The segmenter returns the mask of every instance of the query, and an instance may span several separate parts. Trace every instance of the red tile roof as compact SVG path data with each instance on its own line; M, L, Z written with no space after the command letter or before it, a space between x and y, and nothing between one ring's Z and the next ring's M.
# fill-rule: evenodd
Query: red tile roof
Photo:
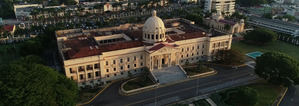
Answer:
M105 52L117 50L126 49L138 47L144 46L144 43L143 42L138 40L133 40L135 41L131 41L119 42L105 45L101 45L100 44L99 49L101 52Z
M145 44L141 41L132 41L118 42L110 44L102 45L98 45L94 38L90 37L82 36L78 37L77 37L69 39L65 41L64 42L65 47L70 49L65 52L64 51L65 60L78 58L91 56L100 55L104 52L131 48L143 46Z
M171 40L168 41L170 41L174 40L175 41L185 40L190 39L204 37L206 37L205 33L204 35L203 32L198 31L198 32L187 33L178 35L171 35L169 36Z
M9 32L13 31L15 26L13 25L5 25L4 27L3 25L3 30Z
M97 44L95 40L93 38L84 36L80 36L78 37L72 38L68 40L64 41L64 44L66 48L70 48L70 50L67 50L64 54L66 59L71 59L85 57L89 56L98 55L102 53L97 49L96 48Z

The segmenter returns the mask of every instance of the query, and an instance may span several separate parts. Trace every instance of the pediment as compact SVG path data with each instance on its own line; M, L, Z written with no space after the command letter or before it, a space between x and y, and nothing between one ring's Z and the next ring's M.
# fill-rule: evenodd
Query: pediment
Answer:
M154 46L148 50L150 54L151 53L166 53L173 52L177 51L177 48L175 48L179 46L174 44L173 45L165 44L159 44L155 46Z

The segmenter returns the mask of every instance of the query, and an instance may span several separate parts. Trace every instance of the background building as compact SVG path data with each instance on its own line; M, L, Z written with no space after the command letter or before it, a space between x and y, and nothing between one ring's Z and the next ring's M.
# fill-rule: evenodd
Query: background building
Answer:
M204 24L208 26L212 29L214 29L221 32L228 33L232 33L230 34L236 33L240 33L244 32L245 22L244 24L244 19L242 19L238 21L225 19L224 18L221 13L222 12L216 12L218 13L213 13L211 17L209 17L205 18L203 22L204 22Z
M40 4L25 4L23 5L14 5L14 11L15 15L18 20L24 20L25 18L30 16L33 9L40 8L44 7Z
M282 33L291 35L297 37L295 36L299 36L299 25L283 21L279 20L275 20L263 18L251 16L252 17L249 17L248 23L252 25L266 28L270 29L274 31Z
M235 12L235 0L205 0L204 6L204 10L207 12L212 12L213 10L216 11L220 11L224 13L224 15L230 15Z

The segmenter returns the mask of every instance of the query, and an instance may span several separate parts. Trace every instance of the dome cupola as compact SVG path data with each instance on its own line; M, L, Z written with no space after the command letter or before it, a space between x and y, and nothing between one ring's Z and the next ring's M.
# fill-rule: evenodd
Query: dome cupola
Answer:
M157 17L156 12L155 10L154 10L151 17L147 19L143 27L143 39L148 43L152 43L164 41L166 40L165 34L166 30L164 24L164 23L161 18Z

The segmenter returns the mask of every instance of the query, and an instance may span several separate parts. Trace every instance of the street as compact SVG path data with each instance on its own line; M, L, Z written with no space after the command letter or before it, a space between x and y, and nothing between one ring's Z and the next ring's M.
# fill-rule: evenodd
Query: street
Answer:
M119 87L123 81L116 82L109 87L93 101L85 106L121 106L125 105L128 106L132 106L149 105L147 106L156 105L163 105L190 98L196 96L214 93L221 90L237 86L245 85L251 82L254 82L258 77L254 73L253 69L247 66L236 69L225 69L218 67L212 67L218 71L218 74L208 77L191 80L181 83L169 86L158 88L157 89L129 96L123 96L119 94ZM197 82L200 85L196 86ZM197 91L198 93L200 95L197 95Z
M299 93L298 95L299 90L299 86L298 85L296 86L290 86L286 94L285 95L285 96L282 101L281 100L280 106L295 106L299 104Z

